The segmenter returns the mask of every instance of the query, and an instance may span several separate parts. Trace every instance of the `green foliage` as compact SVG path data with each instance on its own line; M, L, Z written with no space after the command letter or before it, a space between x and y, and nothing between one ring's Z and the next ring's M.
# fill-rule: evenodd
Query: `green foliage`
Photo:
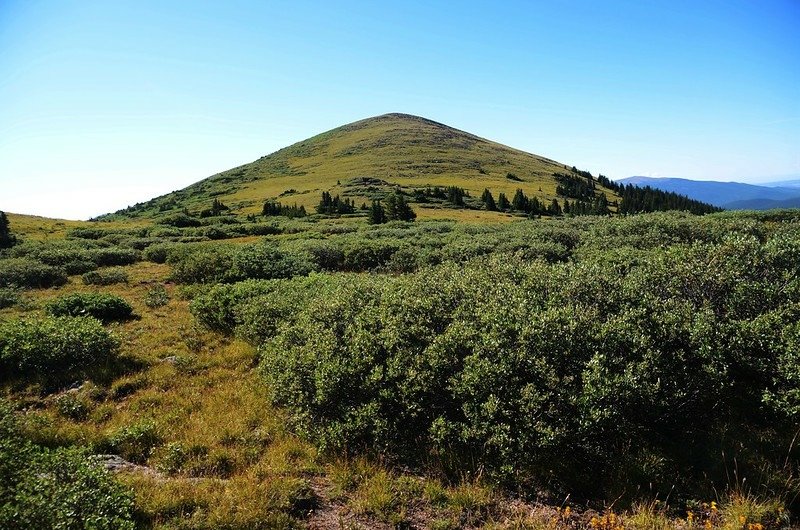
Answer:
M265 203L262 209L262 215L267 216L283 216L291 218L295 218L306 217L307 214L304 206L299 207L295 204L291 206L280 204L282 203L272 200L265 202Z
M101 267L108 266L122 266L131 264L137 262L140 258L139 252L133 249L109 247L111 248L101 248L91 251L91 259L96 265Z
M60 297L46 304L46 309L52 316L91 316L105 323L129 319L133 310L129 303L119 296L106 293L94 292L96 293L77 293Z
M387 195L385 199L385 216L388 221L392 221L396 220L401 221L413 221L416 217L416 215L406 201L404 196L397 191Z
M381 204L380 200L373 200L369 211L368 218L368 224L382 224L387 222L386 212Z
M0 287L46 288L50 287L64 285L67 281L67 277L65 271L60 268L47 265L35 260L27 258L11 258L9 259L0 260Z
M16 239L14 235L10 233L10 224L8 220L7 216L4 211L0 211L0 249L5 248L9 248L16 243Z
M110 361L116 353L118 342L102 325L98 320L91 318L57 317L43 317L36 320L13 320L0 325L0 364L3 376L34 374L40 376L60 376L69 371L96 368Z
M332 197L330 193L326 192L322 192L322 197L316 208L316 212L322 214L330 214L334 215L351 214L355 212L355 203L350 199L340 199L339 195Z
M12 288L3 287L0 290L0 309L13 306L19 301L19 294L17 290Z
M172 278L179 283L211 283L220 282L229 283L249 279L261 279L284 278L306 275L315 268L313 263L305 256L282 251L276 246L267 242L234 247L227 245L206 245L173 253L168 260L173 267Z
M120 428L109 436L108 440L108 444L112 450L127 460L144 465L156 447L163 443L163 439L154 423L149 421L144 421L139 423Z
M148 247L144 250L143 255L144 259L156 263L165 263L169 257L169 253L179 246L177 243L162 243L158 244L155 244Z
M481 199L487 211L496 211L498 208L494 198L488 188L484 190Z
M134 530L132 494L112 478L103 468L84 452L78 449L63 449L49 450L40 448L32 444L21 435L12 411L6 404L0 402L0 527L10 530L48 529L71 530Z
M150 288L148 291L144 301L147 306L151 308L156 308L165 306L169 302L170 298L166 289L163 285L157 284Z
M295 279L226 298L218 325L260 345L261 368L275 403L292 410L298 426L322 447L357 451L374 447L402 461L414 462L434 456L454 472L463 472L466 461L502 480L588 495L617 495L622 483L711 494L702 488L726 477L718 451L737 456L740 473L783 462L800 410L798 351L800 292L800 244L795 236L779 231L763 239L746 233L759 230L747 222L720 222L673 215L583 224L595 233L581 244L579 234L567 230L578 221L542 228L540 244L558 245L576 258L570 263L531 262L519 250L513 258L508 249L532 249L529 238L514 241L517 229L503 228L503 249L498 256L461 265L447 264L404 276L325 276L308 290L306 280ZM644 247L597 252L611 240L624 241L636 234ZM211 296L193 309L199 318L221 293ZM475 241L462 240L461 254ZM761 443L767 432L773 444ZM487 239L497 245L497 232ZM493 252L491 245L476 254Z
M106 269L87 272L80 277L85 285L97 285L104 286L128 282L128 274L123 268L115 267Z

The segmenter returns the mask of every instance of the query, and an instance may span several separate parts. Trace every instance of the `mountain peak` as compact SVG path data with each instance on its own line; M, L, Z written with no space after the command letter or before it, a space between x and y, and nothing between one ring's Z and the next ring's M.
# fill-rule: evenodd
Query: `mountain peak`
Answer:
M376 192L366 186L357 187L353 182L383 182L386 187L400 186L410 190L438 187L457 186L478 197L486 189L512 197L517 189L548 204L557 197L555 173L566 173L571 166L502 145L424 117L403 113L388 113L353 122L301 141L252 162L212 176L188 187L121 212L138 216L157 216L176 210L203 211L216 198L237 213L259 213L266 200L277 200L311 209L318 203L322 192L342 195L361 203L370 201ZM452 210L440 210L421 204L422 217L452 217ZM602 190L613 201L613 191ZM488 211L486 215L503 215Z

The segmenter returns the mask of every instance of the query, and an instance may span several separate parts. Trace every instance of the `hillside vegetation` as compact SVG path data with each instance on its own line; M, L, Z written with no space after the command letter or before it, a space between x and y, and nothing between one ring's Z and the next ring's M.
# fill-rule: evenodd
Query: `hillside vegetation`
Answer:
M800 457L796 436L800 417L800 216L792 211L697 216L681 213L608 216L513 215L514 222L397 221L369 226L364 216L247 216L171 217L168 222L62 223L9 216L15 245L0 251L0 381L5 401L0 407L0 526L11 528L495 528L611 529L706 528L757 530L788 528L798 509Z
M313 210L322 192L350 197L359 205L374 198L374 192L400 186L407 189L458 186L477 198L485 188L511 197L518 188L546 203L557 197L554 174L569 169L566 165L496 143L424 118L402 114L387 114L348 124L297 143L250 163L210 177L186 188L122 211L111 217L152 218L160 213L207 208L213 197L221 200L236 213L260 213L264 201L273 199ZM451 218L459 213L426 206L418 209L419 218ZM467 219L501 219L503 213L487 212L461 212ZM610 190L599 187L612 201L615 194ZM361 178L376 179L378 184L358 182Z

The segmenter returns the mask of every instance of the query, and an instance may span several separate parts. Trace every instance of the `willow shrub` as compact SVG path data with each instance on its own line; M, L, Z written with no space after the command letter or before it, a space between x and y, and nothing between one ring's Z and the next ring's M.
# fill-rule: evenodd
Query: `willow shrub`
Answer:
M130 304L119 296L107 293L96 292L94 293L78 293L62 296L48 303L46 309L52 316L91 316L105 323L130 319L133 310Z
M33 320L13 320L0 325L0 367L4 376L17 375L59 376L66 372L102 367L115 356L118 346L118 340L94 318L44 317Z
M273 244L266 242L246 245L208 244L182 249L176 249L168 255L168 261L172 266L172 278L179 283L230 283L250 279L263 279L288 278L307 275L317 268L307 256L283 251Z
M77 449L45 449L32 444L21 435L13 414L5 403L0 402L0 527L10 530L44 529L95 530L134 530L132 494L86 453Z
M611 266L597 255L583 263L550 264L506 256L479 259L461 267L449 264L402 276L339 275L300 303L288 303L276 312L274 293L242 298L226 310L249 318L232 318L242 336L260 344L261 368L276 404L292 409L298 428L324 448L352 451L377 450L401 462L416 463L434 458L455 472L481 468L500 480L582 494L615 496L633 485L667 491L672 487L704 494L727 484L722 453L737 458L740 473L782 465L800 414L798 327L800 312L800 245L793 237L776 237L763 243L753 235L733 234L713 243L680 244L622 258L623 267ZM283 292L292 292L299 280L291 280Z
M51 266L29 258L10 258L0 260L0 287L46 288L63 285L68 281L66 273L63 268Z

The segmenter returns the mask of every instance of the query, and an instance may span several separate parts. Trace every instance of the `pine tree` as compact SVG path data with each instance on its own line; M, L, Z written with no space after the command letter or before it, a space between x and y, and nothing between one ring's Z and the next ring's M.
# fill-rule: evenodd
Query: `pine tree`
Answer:
M498 197L497 204L498 209L502 211L507 211L510 207L511 205L505 194L501 192Z
M487 211L497 211L497 206L495 202L494 198L488 188L483 191L481 199L485 206Z
M514 210L525 212L529 211L529 202L523 191L521 189L517 189L514 196L512 200L512 206Z
M553 199L551 204L548 208L549 213L554 216L556 216L561 215L562 211L557 199Z
M382 205L379 200L373 200L372 205L369 211L368 220L368 224L382 224L387 222L386 214Z
M10 232L10 227L8 219L4 211L0 211L0 248L8 248L12 246L16 243L16 238Z
M385 200L385 212L387 220L392 220L413 221L416 217L416 215L408 204L403 195L397 191L388 195Z

